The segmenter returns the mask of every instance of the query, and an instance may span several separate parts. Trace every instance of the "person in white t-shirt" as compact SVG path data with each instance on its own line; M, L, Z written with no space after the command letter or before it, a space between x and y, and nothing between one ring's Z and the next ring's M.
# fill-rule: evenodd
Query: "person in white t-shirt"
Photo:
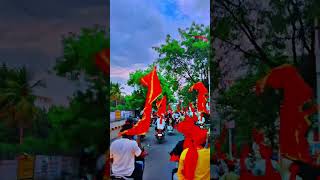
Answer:
M162 121L162 123L160 117L158 117L156 123L157 127L156 125L156 130L164 130L165 128L165 121L163 116Z
M140 140L141 139L137 138L137 141L132 140L134 136L123 135L122 138L116 140L111 143L110 147L110 151L111 167L112 175L128 177L134 178L136 180L142 180L143 173L143 169L140 164L136 163L135 162L135 157L143 156L144 154L141 150L138 144L140 144ZM121 132L133 128L132 124L126 124L122 126Z

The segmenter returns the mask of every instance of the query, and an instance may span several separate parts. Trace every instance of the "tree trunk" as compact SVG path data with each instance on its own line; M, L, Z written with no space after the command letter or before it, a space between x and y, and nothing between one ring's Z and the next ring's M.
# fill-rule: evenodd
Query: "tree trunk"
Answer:
M19 137L20 145L23 144L23 137L24 129L25 128L21 127L19 129Z

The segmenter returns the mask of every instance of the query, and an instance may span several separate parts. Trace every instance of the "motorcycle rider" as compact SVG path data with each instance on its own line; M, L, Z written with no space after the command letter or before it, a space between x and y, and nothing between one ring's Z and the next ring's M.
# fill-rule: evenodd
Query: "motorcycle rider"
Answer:
M157 131L160 130L164 131L165 129L165 125L164 116L160 117L157 117L155 130Z
M136 180L142 180L143 172L143 166L135 162L135 157L144 156L145 156L145 154L141 149L140 138L138 137L136 141L133 140L133 136L123 134L121 138L116 140L111 143L110 148L110 156L112 175L119 176L121 176L129 178L133 178ZM125 124L120 131L121 132L132 128L134 126L131 124Z

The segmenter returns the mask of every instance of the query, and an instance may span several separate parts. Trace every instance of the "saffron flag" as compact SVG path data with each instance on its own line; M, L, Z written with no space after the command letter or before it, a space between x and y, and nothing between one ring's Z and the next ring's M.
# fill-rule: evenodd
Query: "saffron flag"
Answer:
M152 105L153 102L161 95L162 91L161 85L157 75L156 69L154 66L154 68L150 73L145 76L141 78L141 84L147 87L148 89L147 95L145 103L145 106L143 114L143 118L132 128L123 132L119 133L119 135L125 134L130 135L142 135L146 134L149 129L151 121Z
M195 39L199 39L204 41L207 42L208 40L205 36L201 36L197 35L199 36L195 36L194 35Z
M104 50L96 54L95 59L95 63L98 68L105 74L109 74L110 58L110 49L104 49Z
M160 116L160 124L162 124L163 116L166 112L166 103L167 101L166 96L162 96L164 97L159 101L156 103L157 109L158 107L157 115Z
M177 106L177 111L178 113L181 112L181 102L179 102L179 104Z
M159 79L157 75L156 68L155 66L152 71L148 74L142 78L141 79L140 81L142 85L148 88L148 90L145 104L151 104L161 95L162 91L161 85Z
M199 112L204 112L208 114L209 114L209 113L206 108L208 91L204 84L201 82L197 82L199 83L195 83L192 87L190 87L189 91L193 91L194 90L198 92L198 96L197 99L198 97L197 107Z
M288 65L283 65L273 69L266 77L261 80L257 82L256 93L259 94L263 92L265 86L270 86L276 89L284 89L284 99L280 111L280 131L279 135L280 147L280 151L282 155L292 160L300 160L307 163L311 162L311 157L309 151L309 144L305 136L307 132L310 125L310 121L308 120L308 116L314 112L314 109L310 110L302 110L305 103L311 100L313 96L312 89L305 83L303 79L299 74L295 67Z
M194 113L195 111L195 110L192 103L189 103L189 107L190 111Z

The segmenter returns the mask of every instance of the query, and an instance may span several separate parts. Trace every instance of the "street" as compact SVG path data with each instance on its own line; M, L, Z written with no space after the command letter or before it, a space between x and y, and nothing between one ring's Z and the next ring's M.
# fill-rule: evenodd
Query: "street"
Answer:
M169 161L170 157L169 153L174 147L177 143L178 141L183 140L183 135L176 131L175 132L174 130L175 134L170 136L166 134L165 140L162 144L158 144L158 143L155 138L154 133L155 133L154 126L151 126L149 132L146 137L142 142L142 145L145 146L149 145L151 146L145 148L149 154L146 158L144 174L143 179L146 180L171 180L171 172L175 167L176 166L174 162Z

